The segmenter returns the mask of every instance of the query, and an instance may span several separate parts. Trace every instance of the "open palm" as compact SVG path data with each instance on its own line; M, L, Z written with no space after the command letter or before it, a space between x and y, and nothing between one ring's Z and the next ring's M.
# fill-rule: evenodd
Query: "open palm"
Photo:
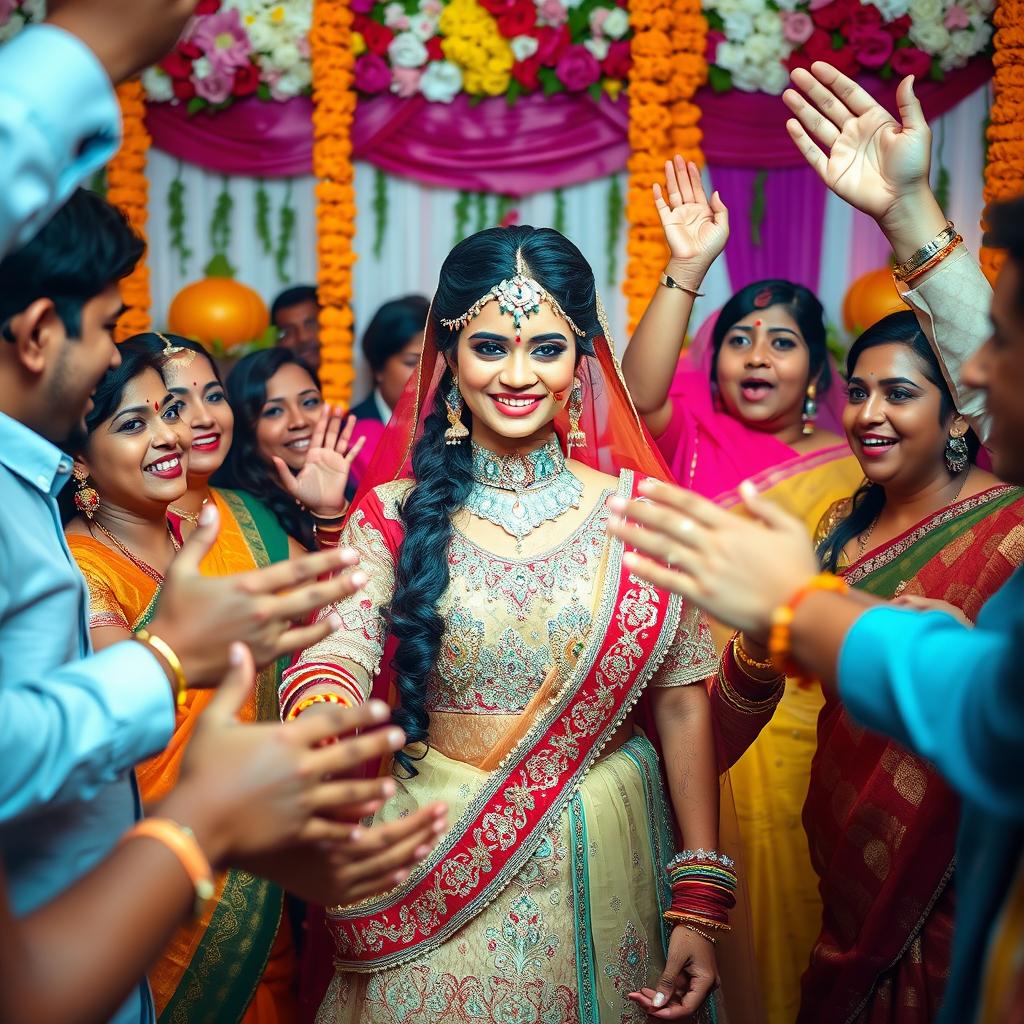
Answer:
M705 270L723 250L729 234L727 209L716 191L708 201L696 163L686 163L678 154L673 161L666 161L666 189L664 193L659 183L653 186L655 203L673 259L698 264Z
M365 438L361 437L349 447L356 420L350 415L342 426L344 410L325 404L311 438L306 461L299 473L294 475L282 459L274 456L274 462L283 487L297 501L315 514L328 518L335 516L345 508L345 493L353 461L363 446Z
M836 195L876 219L883 218L897 200L920 184L927 184L930 161L931 134L913 90L912 76L902 81L896 92L902 123L893 118L869 93L830 65L818 61L811 70L797 69L792 74L793 81L808 97L789 89L782 97L796 118L786 123L789 133L811 166Z

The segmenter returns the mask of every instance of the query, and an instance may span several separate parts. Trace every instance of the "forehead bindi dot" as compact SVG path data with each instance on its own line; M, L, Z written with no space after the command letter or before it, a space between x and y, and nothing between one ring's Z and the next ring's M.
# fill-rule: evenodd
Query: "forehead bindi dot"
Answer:
M754 322L754 326L758 328L762 327L764 322L760 319L756 319Z

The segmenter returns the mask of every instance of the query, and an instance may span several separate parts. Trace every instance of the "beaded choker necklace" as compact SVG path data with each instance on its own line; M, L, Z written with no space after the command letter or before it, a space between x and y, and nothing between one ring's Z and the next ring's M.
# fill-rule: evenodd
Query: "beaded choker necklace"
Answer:
M568 468L557 438L552 438L543 446L527 454L499 455L472 443L472 471L474 485L464 507L477 517L494 523L516 539L518 552L523 538L545 522L557 519L570 508L579 508L583 492L583 484Z

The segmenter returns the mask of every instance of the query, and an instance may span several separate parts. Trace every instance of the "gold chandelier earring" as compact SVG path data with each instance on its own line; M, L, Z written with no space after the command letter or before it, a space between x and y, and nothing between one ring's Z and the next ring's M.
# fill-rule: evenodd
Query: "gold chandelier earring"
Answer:
M815 422L818 410L817 397L817 387L816 383L812 382L807 387L802 416L802 434L805 436L813 435L815 431Z
M581 380L577 376L573 384L568 405L569 424L570 428L566 436L566 442L569 449L574 447L583 448L587 447L587 440L585 432L581 429L580 422L583 405L583 392Z
M444 434L445 444L451 446L460 445L469 435L469 431L462 421L463 401L458 385L457 375L453 375L452 383L445 400L449 425Z
M77 510L91 520L94 516L100 504L100 497L98 491L88 483L88 472L84 466L76 462L73 468L73 475L76 489L72 499Z

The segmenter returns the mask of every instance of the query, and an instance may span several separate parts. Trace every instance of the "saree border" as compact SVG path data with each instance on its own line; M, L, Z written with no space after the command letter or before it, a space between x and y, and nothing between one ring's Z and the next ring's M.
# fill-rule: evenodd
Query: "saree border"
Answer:
M931 516L892 541L884 550L866 557L848 567L842 575L848 584L853 587L872 573L886 566L905 553L929 533L961 516L1002 498L1020 489L1006 484L998 484L974 496L955 502Z
M597 993L594 965L594 951L591 927L591 903L589 883L588 840L585 809L579 792L573 794L567 809L570 835L570 856L574 918L576 922L575 941L577 984L577 1004L579 1024L600 1024L600 1014L596 999Z
M338 945L354 955L336 955L337 969L366 973L398 966L441 946L493 901L518 873L537 847L531 840L561 815L605 746L634 707L671 647L681 617L682 599L676 594L665 594L632 574L624 578L622 567L623 543L610 537L607 569L588 645L560 693L553 698L545 715L524 735L470 803L448 835L398 889L355 905L328 909L328 920ZM596 681L587 702L594 705L600 720L587 722L586 708L573 706L592 674ZM535 805L534 793L558 790L531 824L526 815ZM651 619L628 622L633 605L646 593ZM616 492L626 497L633 493L634 473L624 469ZM659 629L649 653L637 642L636 636ZM623 628L607 642L617 609ZM473 894L452 912L448 901L464 896L468 890ZM492 867L495 852L505 857L496 870ZM559 722L565 725L564 734L551 734ZM494 876L484 884L481 875L492 870ZM398 947L384 953L385 943ZM395 910L394 920L383 916ZM604 665L611 679L605 683Z

